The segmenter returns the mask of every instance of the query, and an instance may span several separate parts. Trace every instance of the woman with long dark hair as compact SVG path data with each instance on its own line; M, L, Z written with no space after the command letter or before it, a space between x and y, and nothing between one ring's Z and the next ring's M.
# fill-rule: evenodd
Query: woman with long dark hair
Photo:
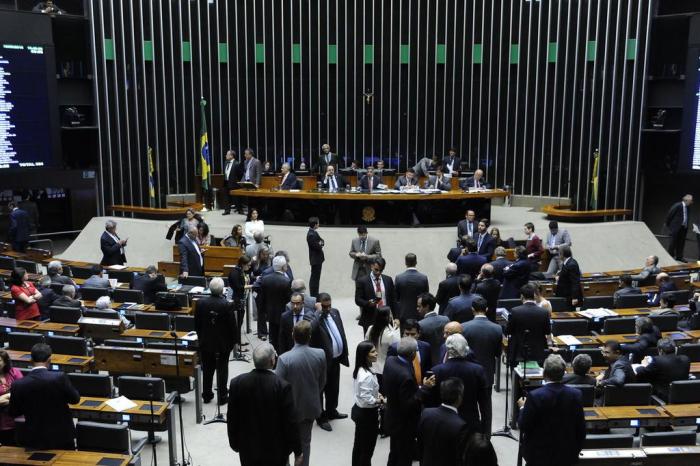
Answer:
M400 340L400 324L398 320L393 320L391 314L391 308L384 306L377 309L374 322L368 329L365 339L373 344L377 351L378 355L377 360L373 365L372 369L379 379L380 387L382 384L382 377L384 365L386 360L389 347Z
M246 239L243 235L243 227L239 224L237 224L232 227L231 234L227 236L220 242L220 246L233 247L239 247L244 250L247 245Z
M375 346L370 341L364 341L359 343L356 349L355 366L353 373L354 382L353 386L354 398L355 403L351 412L352 419L355 423L355 432L352 456L352 466L371 466L371 460L376 445L378 430L378 408L384 402L384 398L379 392L379 383L371 368L377 359L377 352Z
M237 265L233 267L229 273L229 286L232 290L234 307L238 331L236 332L238 341L233 343L242 343L241 336L241 329L245 313L245 308L248 297L248 291L251 287L250 282L250 269L251 259L245 254L238 258Z
M20 320L38 320L40 316L40 311L38 301L42 298L41 294L28 279L28 274L24 268L18 267L12 271L11 278L11 295L15 302L15 319Z
M248 244L255 244L254 236L256 232L264 233L265 227L263 220L260 219L258 210L254 208L250 209L245 223L244 230L244 235L246 240Z
M17 380L22 378L23 376L20 370L12 367L11 359L6 350L0 348L0 443L3 445L16 445L15 434L15 425L14 418L8 414L7 410L10 400L11 385Z

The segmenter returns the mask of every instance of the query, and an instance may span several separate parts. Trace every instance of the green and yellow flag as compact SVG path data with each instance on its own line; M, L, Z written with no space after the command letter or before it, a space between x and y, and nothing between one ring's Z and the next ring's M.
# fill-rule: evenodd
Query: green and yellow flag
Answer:
M154 173L153 154L153 150L149 145L147 149L148 165L148 172L149 194L149 201L150 207L155 207L156 200L154 180Z
M201 177L202 179L202 187L203 191L208 191L210 186L211 176L211 158L209 150L206 120L206 113L205 109L206 105L206 101L202 98L200 102L201 112L200 148Z
M598 191L599 183L600 161L600 152L598 148L594 152L594 164L592 173L591 178L592 190L590 203L590 207L593 211L598 209Z

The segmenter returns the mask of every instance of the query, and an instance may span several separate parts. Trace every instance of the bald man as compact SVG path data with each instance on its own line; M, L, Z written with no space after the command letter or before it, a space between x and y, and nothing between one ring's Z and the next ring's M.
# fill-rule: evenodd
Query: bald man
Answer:
M445 342L449 336L456 334L461 334L463 330L462 326L463 325L456 321L451 321L446 324L443 330L443 342L440 347L439 356L439 360L434 363L435 365L444 363L447 359L447 352Z
M447 264L446 269L445 267L446 278L439 283L438 290L436 296L436 301L439 307L439 314L444 315L449 300L454 297L460 295L459 286L459 277L457 274L457 265L451 262Z
M336 170L338 167L338 159L337 155L331 152L330 144L322 144L322 153L319 155L317 164L315 168L315 173L322 174L326 173L329 165L334 167Z
M464 181L460 183L460 188L465 191L472 189L487 189L490 187L486 179L485 179L483 170L477 169L472 177L467 177Z
M284 163L281 168L282 176L280 184L280 190L286 190L297 189L297 179L295 174L291 172L291 167L289 163Z

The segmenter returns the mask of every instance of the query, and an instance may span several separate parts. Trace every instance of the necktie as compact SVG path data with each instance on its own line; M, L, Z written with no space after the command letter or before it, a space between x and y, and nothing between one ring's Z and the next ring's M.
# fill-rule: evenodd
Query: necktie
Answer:
M377 303L377 307L380 307L384 305L383 296L381 286L381 277L379 276L375 276L375 291L381 296L382 296Z
M299 314L294 314L294 322L295 324L299 322L301 315Z
M473 234L473 224L472 222L468 222L468 232L469 236L472 236Z
M479 235L478 244L478 250L480 250L483 239L484 234L483 233Z
M368 178L369 190L370 194L373 190L373 178Z
M420 386L422 382L422 376L418 352L414 357L412 362L414 374L415 380L416 378L416 383Z
M230 174L231 162L227 162L227 163L225 170L227 179Z
M475 187L477 188L481 187L480 186L479 180L475 180Z
M366 240L363 238L361 241L361 252L365 253L366 251Z
M687 207L683 202L683 217L682 226L687 226Z
M330 177L330 182L331 190L336 191L337 189L337 184L334 176Z

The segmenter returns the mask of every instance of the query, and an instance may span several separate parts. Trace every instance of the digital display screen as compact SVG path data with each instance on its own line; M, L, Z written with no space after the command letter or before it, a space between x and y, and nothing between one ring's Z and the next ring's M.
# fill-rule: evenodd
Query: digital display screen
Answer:
M53 152L51 120L52 115L49 91L47 60L52 59L49 55L50 48L38 45L27 45L0 43L0 170L50 166L53 159Z

